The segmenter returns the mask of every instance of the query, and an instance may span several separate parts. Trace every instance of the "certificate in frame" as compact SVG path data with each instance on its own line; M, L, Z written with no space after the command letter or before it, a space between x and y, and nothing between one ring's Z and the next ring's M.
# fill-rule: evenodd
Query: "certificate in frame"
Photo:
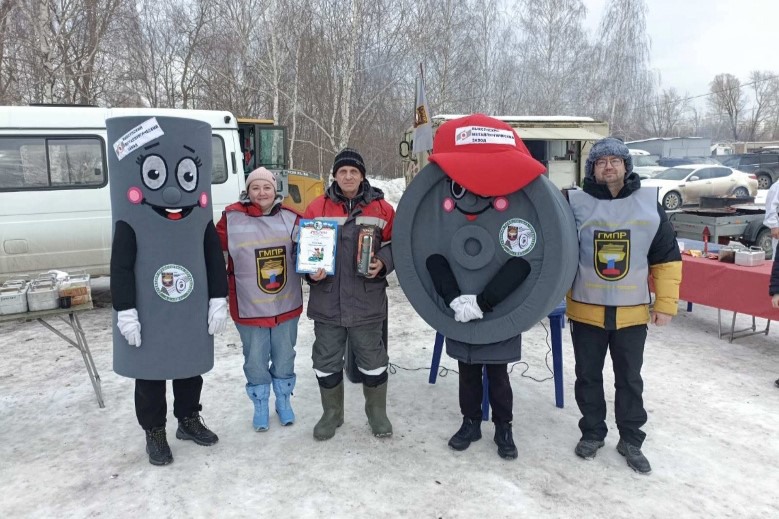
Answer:
M296 272L301 273L314 273L322 267L328 275L333 275L335 271L338 225L337 221L323 220L301 219L299 223L299 237L297 249Z

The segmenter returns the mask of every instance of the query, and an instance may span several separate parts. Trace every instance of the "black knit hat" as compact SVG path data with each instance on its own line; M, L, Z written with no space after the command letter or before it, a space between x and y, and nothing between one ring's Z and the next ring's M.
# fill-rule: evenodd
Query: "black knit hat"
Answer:
M345 148L336 155L332 171L333 177L338 170L338 169L344 166L351 166L357 168L362 174L364 179L366 176L366 170L362 156L355 149L349 148Z

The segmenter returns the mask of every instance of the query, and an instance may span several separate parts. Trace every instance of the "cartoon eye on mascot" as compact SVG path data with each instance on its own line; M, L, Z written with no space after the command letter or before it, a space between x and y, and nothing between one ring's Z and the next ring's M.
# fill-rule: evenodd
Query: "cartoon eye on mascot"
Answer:
M544 175L545 167L531 156L523 142L505 121L478 114L444 122L437 130L430 161L411 182L398 204L393 242L398 280L411 305L426 322L446 338L446 353L457 360L460 373L460 402L464 424L448 444L457 451L466 448L470 442L480 438L482 365L487 369L499 455L505 458L516 458L516 450L511 439L512 399L506 364L521 359L521 333L531 328L561 303L575 276L578 262L578 243L573 215L559 189Z
M227 283L224 260L213 220L211 198L212 134L210 125L201 121L169 117L133 117L110 118L106 120L109 143L109 175L114 230L111 263L111 285L113 313L114 372L135 379L135 409L139 423L146 432L147 450L151 464L163 465L173 461L165 434L166 412L166 380L173 380L174 414L178 420L177 438L191 440L201 445L213 445L219 438L206 428L199 415L202 377L214 364L214 334L223 331L227 319L226 310Z

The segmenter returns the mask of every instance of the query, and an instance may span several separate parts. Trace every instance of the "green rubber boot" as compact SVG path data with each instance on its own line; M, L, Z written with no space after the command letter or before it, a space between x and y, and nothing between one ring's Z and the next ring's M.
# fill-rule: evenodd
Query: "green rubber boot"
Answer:
M369 387L363 384L363 390L365 398L365 411L374 436L379 437L389 437L393 435L392 426L386 414L387 381L376 387Z
M334 436L337 428L344 424L344 393L343 380L336 387L329 389L320 386L320 391L323 410L323 415L314 427L313 435L316 440L328 440Z

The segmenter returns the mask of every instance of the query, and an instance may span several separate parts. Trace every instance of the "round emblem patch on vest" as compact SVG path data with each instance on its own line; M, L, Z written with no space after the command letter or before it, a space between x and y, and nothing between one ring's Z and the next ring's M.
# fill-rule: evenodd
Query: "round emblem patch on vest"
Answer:
M532 251L535 246L537 239L535 228L527 221L519 218L513 218L504 223L501 228L499 239L503 249L507 253L512 256L519 257L523 256Z
M157 294L166 301L171 302L179 302L187 298L192 292L194 285L194 279L191 273L183 266L172 264L167 264L158 269L154 276L154 287Z

